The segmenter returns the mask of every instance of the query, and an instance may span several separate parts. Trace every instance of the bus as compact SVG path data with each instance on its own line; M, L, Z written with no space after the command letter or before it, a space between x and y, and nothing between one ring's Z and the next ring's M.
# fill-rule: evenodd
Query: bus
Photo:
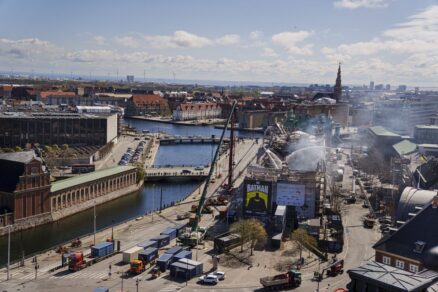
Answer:
M72 167L72 172L73 174L77 174L93 172L95 171L95 165L91 164L73 164Z

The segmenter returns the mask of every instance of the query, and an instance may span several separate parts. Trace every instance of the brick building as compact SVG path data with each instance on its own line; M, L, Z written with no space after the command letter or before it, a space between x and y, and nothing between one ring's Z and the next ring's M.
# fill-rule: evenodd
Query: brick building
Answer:
M163 97L159 95L151 94L135 94L127 100L125 114L127 116L131 116L158 115L163 114L169 111L169 106L167 100Z
M5 226L30 217L50 212L50 176L40 158L36 158L34 151L24 151L26 152L6 153L0 154L0 208L1 212L0 221L0 226Z

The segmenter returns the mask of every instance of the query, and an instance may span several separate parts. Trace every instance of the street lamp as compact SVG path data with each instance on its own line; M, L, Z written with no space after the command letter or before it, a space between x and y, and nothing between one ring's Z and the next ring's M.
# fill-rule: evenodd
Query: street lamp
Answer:
M115 221L113 220L112 219L111 234L111 239L113 242L114 244L114 225Z
M10 280L10 249L11 233L11 225L8 225L8 249L7 266L7 280ZM6 215L5 218L6 220Z
M94 199L94 209L93 207L94 211L94 233L93 237L94 245L96 244L96 202Z
M139 283L141 280L142 279L138 278L136 280L136 291L138 292L139 290Z

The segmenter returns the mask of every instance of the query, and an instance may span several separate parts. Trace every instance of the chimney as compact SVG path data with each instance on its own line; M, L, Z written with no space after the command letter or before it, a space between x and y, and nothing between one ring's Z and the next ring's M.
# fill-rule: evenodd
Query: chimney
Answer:
M432 203L432 208L436 209L437 207L438 209L438 194L433 198Z

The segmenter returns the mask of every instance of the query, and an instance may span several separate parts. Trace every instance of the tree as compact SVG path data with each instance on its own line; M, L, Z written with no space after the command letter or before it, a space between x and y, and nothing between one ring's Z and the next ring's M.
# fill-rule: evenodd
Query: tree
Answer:
M14 152L20 152L24 150L20 147L18 146L17 146L14 147Z
M141 163L137 163L136 165L137 175L137 184L143 180L144 180L145 175L145 171L143 165Z
M253 255L253 249L257 243L264 243L267 238L267 234L262 223L259 220L251 218L252 219L243 219L238 221L234 223L230 226L230 232L240 235L240 240L241 252L243 252L243 248L245 243L249 241L250 245L251 255Z
M292 232L291 236L291 240L297 243L300 253L300 260L302 257L302 250L307 246L311 246L316 247L317 243L316 239L312 236L308 234L306 230L301 228L299 228Z

